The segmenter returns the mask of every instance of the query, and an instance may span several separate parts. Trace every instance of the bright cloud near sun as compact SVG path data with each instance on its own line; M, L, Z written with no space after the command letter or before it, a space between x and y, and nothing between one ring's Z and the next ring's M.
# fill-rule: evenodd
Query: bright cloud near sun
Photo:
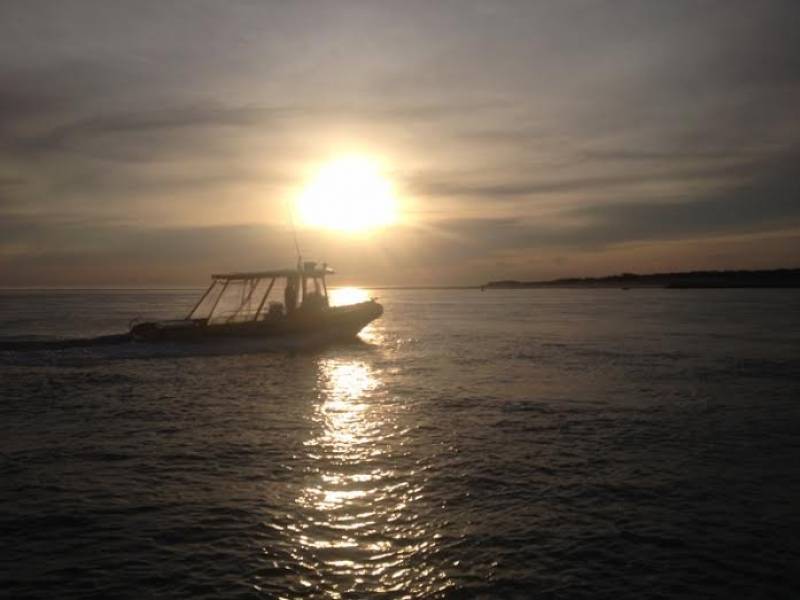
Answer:
M303 225L347 232L363 232L390 225L397 221L397 201L392 184L383 174L377 161L363 156L347 156L330 161L320 168L301 192L296 202L298 217Z

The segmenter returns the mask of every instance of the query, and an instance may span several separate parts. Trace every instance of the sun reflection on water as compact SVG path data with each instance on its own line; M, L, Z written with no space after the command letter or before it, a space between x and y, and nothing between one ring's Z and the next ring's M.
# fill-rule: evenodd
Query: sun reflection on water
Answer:
M325 359L320 361L317 385L318 401L312 416L313 436L304 443L310 464L305 485L295 500L301 515L294 524L292 557L299 564L309 568L317 575L314 586L320 594L336 599L347 593L371 594L393 592L401 597L421 597L434 595L452 585L445 573L433 567L430 558L437 550L437 536L420 513L424 498L424 481L406 445L409 430L402 427L403 405L389 394L377 371L367 362L359 360Z

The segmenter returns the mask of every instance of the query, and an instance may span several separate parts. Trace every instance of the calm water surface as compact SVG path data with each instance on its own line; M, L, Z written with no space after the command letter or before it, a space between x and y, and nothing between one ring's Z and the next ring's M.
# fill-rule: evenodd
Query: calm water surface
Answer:
M207 348L134 345L0 353L0 594L10 598L709 598L800 598L800 294L791 290L640 290L378 291L387 312L354 343L323 348L238 346ZM99 335L124 331L131 316L175 316L191 308L195 291L44 292L0 291L0 339Z

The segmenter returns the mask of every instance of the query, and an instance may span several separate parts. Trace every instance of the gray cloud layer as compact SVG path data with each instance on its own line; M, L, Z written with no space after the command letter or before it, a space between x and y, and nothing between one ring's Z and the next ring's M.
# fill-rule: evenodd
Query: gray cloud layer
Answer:
M610 271L637 269L637 254L616 251L628 244L693 243L746 235L751 241L800 228L800 196L795 172L800 150L800 36L795 35L800 12L796 2L497 2L128 3L3 2L0 18L0 284L48 282L55 271L102 284L104 272L139 278L154 261L159 280L191 272L190 279L259 254L283 258L285 228L281 200L302 179L303 166L353 146L386 155L407 203L410 224L384 236L374 266L362 266L354 259L377 242L307 237L331 262L345 263L367 281L392 262L408 281L421 277L433 254L460 264L436 273L449 283L493 277L497 268L534 270L505 274L536 278L536 255ZM763 254L763 267L785 259L785 253ZM585 252L609 256L605 263L585 263ZM753 258L746 245L740 245L743 263Z

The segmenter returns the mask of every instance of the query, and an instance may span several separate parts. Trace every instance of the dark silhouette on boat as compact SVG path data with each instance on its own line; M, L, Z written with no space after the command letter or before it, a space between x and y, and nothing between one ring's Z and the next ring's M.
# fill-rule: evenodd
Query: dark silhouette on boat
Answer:
M350 305L331 307L329 303L326 276L334 273L326 264L319 267L314 262L306 262L294 269L212 275L212 283L186 318L180 319L137 323L132 325L130 335L135 341L203 341L230 338L278 338L311 336L325 340L353 338L368 324L382 315L384 309L375 299Z

